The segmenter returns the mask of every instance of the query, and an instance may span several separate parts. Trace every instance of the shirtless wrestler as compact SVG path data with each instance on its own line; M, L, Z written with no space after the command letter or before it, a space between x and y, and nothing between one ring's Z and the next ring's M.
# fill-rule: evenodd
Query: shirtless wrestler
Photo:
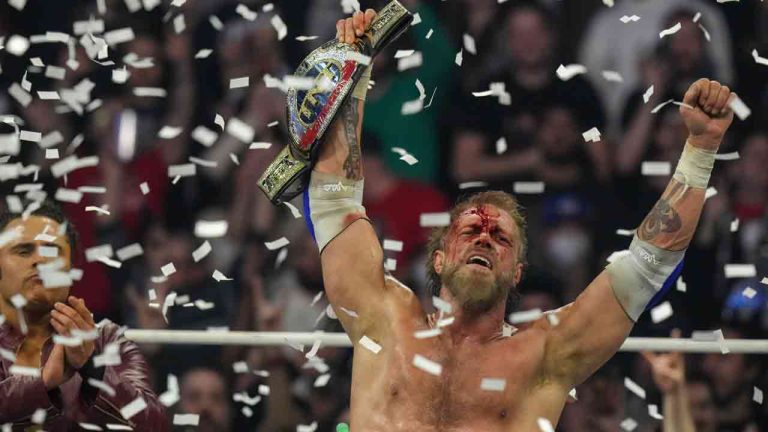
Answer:
M351 432L401 431L537 431L542 418L556 426L569 391L592 374L618 350L643 310L664 293L682 268L683 255L698 223L716 151L734 116L728 104L735 95L718 82L701 79L692 84L685 95L680 112L690 133L681 158L667 189L637 230L628 254L608 265L574 302L544 316L511 336L504 329L505 303L520 281L525 253L524 221L512 196L503 192L486 192L474 195L451 210L450 226L436 232L428 270L438 282L439 298L451 305L452 312L439 318L424 312L414 292L384 274L382 248L362 205L363 174L361 166L360 136L365 93L358 87L333 124L322 147L304 198L307 222L320 250L325 287L330 302L354 346L351 400ZM370 10L337 22L337 38L352 43L376 14ZM504 380L503 392L481 389L483 378ZM416 357L440 365L429 372L413 364ZM440 328L439 336L416 338L415 332Z

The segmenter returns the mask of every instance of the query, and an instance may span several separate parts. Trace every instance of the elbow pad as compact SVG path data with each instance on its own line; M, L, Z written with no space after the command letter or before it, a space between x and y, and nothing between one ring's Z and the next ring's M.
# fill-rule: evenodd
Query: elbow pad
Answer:
M617 299L629 317L635 322L646 309L655 305L666 293L680 274L682 269L685 250L677 251L664 250L640 239L635 235L629 247L629 253L617 259L606 267L611 283L612 288Z
M309 186L304 192L303 199L305 219L310 233L316 242L321 253L327 244L358 219L368 219L362 203L364 180L351 180L333 174L329 174L312 171Z

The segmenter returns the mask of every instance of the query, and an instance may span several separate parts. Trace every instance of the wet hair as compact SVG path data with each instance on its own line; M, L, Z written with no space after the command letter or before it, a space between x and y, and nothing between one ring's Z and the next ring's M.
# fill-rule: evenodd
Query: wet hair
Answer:
M518 249L518 261L526 266L527 241L525 235L526 220L522 213L522 208L513 195L506 192L493 190L476 193L458 201L450 212L450 225L436 228L431 233L427 246L427 263L428 287L433 295L438 296L442 285L440 275L434 270L434 256L436 251L445 249L444 239L460 214L468 209L485 205L492 205L509 214L514 221L518 229L519 237L516 242ZM516 307L520 295L518 290L511 290L507 299L505 315L511 313Z
M73 255L79 245L79 237L75 228L72 223L68 220L63 211L55 202L48 200L40 202L39 207L30 212L30 216L36 216L45 217L55 221L60 224L67 227L65 233ZM13 221L23 217L22 213L17 213L5 208L0 214L0 232L4 230ZM31 201L26 203L26 207L33 205L38 205Z

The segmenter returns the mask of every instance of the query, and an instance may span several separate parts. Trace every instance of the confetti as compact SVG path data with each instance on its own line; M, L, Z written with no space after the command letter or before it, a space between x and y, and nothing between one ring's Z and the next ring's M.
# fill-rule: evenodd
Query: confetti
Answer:
M410 49L412 50L397 50L394 57L396 59L407 57L415 53L415 50Z
M403 243L404 242L395 240L385 239L383 242L383 249L392 251L401 252L403 249Z
M144 410L147 406L146 401L140 396L120 409L120 413L123 418L127 420Z
M719 344L721 353L723 354L727 354L731 351L729 349L725 344L725 340L724 335L722 331L722 329L718 329L712 332L713 334L716 338L716 340Z
M751 278L756 277L756 268L754 264L726 264L724 268L725 276L727 278Z
M698 28L701 30L704 35L705 39L709 42L711 41L711 37L709 32L708 31L701 23L697 24Z
M182 33L186 28L186 26L185 19L183 14L181 14L176 16L173 20L173 25L175 33L178 34Z
M174 127L166 125L160 129L158 133L158 137L164 139L171 139L175 138L182 132L183 128L181 127Z
M687 286L682 277L679 277L676 283L676 289L681 292L686 292L687 290Z
M200 220L195 223L194 235L199 238L216 238L225 236L228 228L228 223L226 220L216 221L210 221Z
M715 155L715 160L738 160L740 157L738 150L733 152L725 153L719 153Z
M289 244L289 240L285 237L282 237L278 239L270 242L265 242L265 246L266 246L268 250L276 250L286 246Z
M641 165L641 174L644 176L669 176L671 173L671 166L670 162L664 161L643 161Z
M324 374L319 376L318 376L316 380L314 382L313 386L317 388L318 387L323 387L327 384L331 377L331 374Z
M161 269L163 276L167 277L175 273L176 273L176 269L173 263L169 263L167 264L162 266Z
M18 103L24 107L26 107L30 104L32 100L32 96L17 83L13 82L7 91Z
M119 260L123 262L136 257L143 255L143 249L140 243L133 243L117 250L116 255Z
M659 420L663 420L663 416L658 412L658 406L654 404L650 404L649 403L648 408L649 415L655 419Z
M10 366L9 371L12 375L20 375L34 377L40 377L41 372L41 368L22 366L17 365L13 364L15 365Z
M26 4L26 0L8 0L8 4L13 7L19 11L23 10Z
M420 214L420 227L437 227L446 226L450 225L450 214L446 212L439 213L424 213Z
M753 396L752 400L757 403L762 405L763 401L763 391L757 387L753 385Z
M109 46L113 46L122 43L131 41L136 38L132 28L127 27L123 28L114 30L104 33L104 39Z
M173 425L186 425L197 426L199 423L199 414L174 414L173 421Z
M83 194L79 191L70 189L60 188L56 190L55 199L62 202L74 203L76 204L81 201Z
M662 38L669 35L672 35L678 32L682 27L680 22L677 23L668 29L662 30L659 34L659 38Z
M417 339L424 339L429 338L436 337L442 333L441 329L439 328L436 328L432 329L421 330L414 332L414 337Z
M185 164L173 165L168 166L168 177L185 177L192 176L196 175L196 165L192 163Z
M610 82L620 82L620 83L624 81L622 76L621 76L619 72L607 70L605 70L601 72L601 73L604 79Z
M442 367L440 364L418 354L416 354L413 359L412 363L415 367L424 371L432 375L439 376L442 371Z
M652 109L651 112L652 113L654 114L661 110L662 108L669 104L674 102L674 100L672 99L668 99L667 101L663 102Z
M595 127L592 128L582 133L583 139L587 142L599 142L601 139L601 134L599 130Z
M230 89L245 88L249 86L249 76L244 76L246 77L242 77L230 79L229 87Z
M43 408L39 408L34 411L34 412L31 418L31 422L35 424L42 424L45 420L47 411Z
M148 182L142 182L140 185L140 191L141 191L143 195L147 195L150 191L150 189L147 183Z
M270 20L270 22L276 31L278 36L278 40L281 40L285 38L287 34L287 27L279 15L274 15Z
M46 68L44 75L45 77L58 80L63 80L65 77L66 69L62 67L52 66L48 65Z
M206 147L211 147L215 143L218 138L218 134L215 132L203 126L198 126L191 132L191 138Z
M258 13L250 9L246 6L242 4L238 4L236 8L235 7L235 12L245 19L249 21L253 21L258 17Z
M542 311L538 308L529 310L510 313L508 317L509 324L516 324L534 321L538 319L542 316Z
M467 33L463 34L463 45L464 49L468 51L470 54L475 55L477 54L475 41L473 37Z
M749 117L751 114L751 110L736 94L732 101L730 102L729 107L733 110L735 115L742 121Z
M307 41L314 40L319 38L319 36L310 36L300 35L296 37L295 40L300 41Z
M38 97L42 100L60 100L59 92L55 91L38 91Z
M584 65L578 64L570 64L567 66L560 64L556 71L557 77L563 81L567 81L574 77L578 75L587 73L587 69Z
M165 89L157 87L133 87L133 94L138 97L157 97L161 98L166 97L167 93Z
M762 57L759 55L757 49L753 49L751 53L753 58L756 63L763 65L768 66L768 58Z
M462 190L474 188L483 188L488 186L488 183L483 181L471 181L469 182L463 182L458 185L458 189Z
M739 228L739 226L740 220L737 218L730 222L730 232L736 232Z
M99 257L105 257L109 258L113 256L113 248L109 243L104 245L96 246L86 249L85 252L86 262L92 262L96 261Z
M496 152L497 154L501 154L505 152L507 150L508 146L506 139L504 137L500 137L496 142L495 144Z
M209 15L209 22L213 28L219 31L223 30L223 24L221 20L216 16L215 15L211 15L210 17Z
M628 377L624 377L624 385L628 390L636 395L644 400L646 397L646 393L644 389Z
M429 39L433 33L433 29L430 28L427 34L426 35L425 39ZM459 64L460 66L460 63Z
M621 22L627 24L625 23L631 22L635 22L641 19L640 18L640 17L636 15L633 15L629 16L625 15L620 18L620 20Z
M747 298L750 299L754 298L754 297L757 293L758 292L754 289L750 287L746 287L742 292L742 295Z
M667 319L673 315L673 310L671 305L667 300L659 305L651 309L651 315L653 323L658 323L663 321Z
M718 193L715 187L708 187L705 192L705 200L706 200L714 196Z
M554 428L549 420L545 418L541 417L537 418L537 424L541 432L555 432Z
M454 61L456 65L461 66L463 61L463 47L456 55Z
M17 56L23 56L29 48L30 42L27 38L19 35L11 35L8 39L6 43L5 49L10 53Z
M253 140L255 133L254 129L249 125L236 117L231 117L227 123L226 130L229 134L246 144L250 144Z
M217 282L226 281L230 281L234 279L232 279L227 277L222 273L218 270L215 270L212 275L213 279L217 281Z
M503 392L506 386L506 380L501 378L482 378L481 385L482 390L490 391Z
M544 182L513 182L513 192L517 194L540 194L544 192L545 186Z
M317 421L313 421L310 425L305 425L301 424L297 425L296 431L299 432L315 432L317 428Z
M362 346L375 354L377 354L381 351L382 347L371 339L364 335L359 341L359 344L362 345Z
M418 67L422 65L423 61L423 57L421 51L417 51L409 55L398 59L397 71L402 71Z
M632 230L622 229L617 229L616 232L617 235L630 237L634 235L636 231Z

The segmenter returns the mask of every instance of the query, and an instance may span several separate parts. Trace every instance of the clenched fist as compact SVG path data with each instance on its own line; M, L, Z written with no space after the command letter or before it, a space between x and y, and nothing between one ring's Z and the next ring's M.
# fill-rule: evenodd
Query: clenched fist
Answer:
M734 114L729 105L736 96L729 88L716 81L703 78L693 83L686 92L683 102L689 106L680 106L680 112L689 131L689 143L700 148L710 150L717 150L726 131L732 122Z
M336 38L341 42L352 44L356 41L358 37L362 36L376 16L376 11L369 9L364 12L360 11L354 12L351 18L342 19L337 21L336 25L337 31Z

